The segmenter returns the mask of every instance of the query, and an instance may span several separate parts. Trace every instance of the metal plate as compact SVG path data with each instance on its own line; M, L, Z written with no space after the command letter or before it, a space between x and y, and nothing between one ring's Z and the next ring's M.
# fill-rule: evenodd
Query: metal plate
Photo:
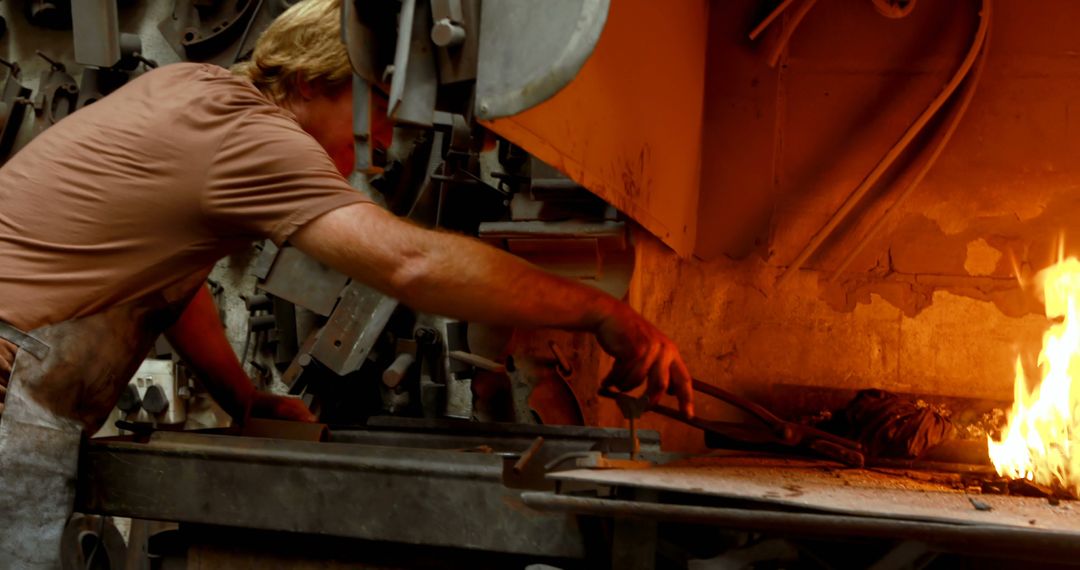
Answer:
M989 495L977 495L993 509L989 511L975 510L967 495L940 484L926 482L869 470L822 468L820 463L797 460L738 457L712 457L669 464L651 469L629 471L609 470L603 471L577 470L560 472L549 476L556 480L651 489L754 501L781 506L809 509L816 511L893 519L1004 526L1075 532L1080 540L1080 503L1064 501L1054 507L1044 499Z
M350 278L335 271L293 247L282 247L279 252L264 281L258 284L260 288L275 296L286 300L323 316L329 316Z
M358 370L363 364L394 310L398 306L398 301L360 283L353 282L341 293L341 302L326 325L321 329L318 339L310 352L311 356L339 375L344 375Z
M596 46L607 19L609 0L500 0L485 3L482 10L476 92L476 109L478 118L489 119L510 116L530 108L552 97L575 77Z

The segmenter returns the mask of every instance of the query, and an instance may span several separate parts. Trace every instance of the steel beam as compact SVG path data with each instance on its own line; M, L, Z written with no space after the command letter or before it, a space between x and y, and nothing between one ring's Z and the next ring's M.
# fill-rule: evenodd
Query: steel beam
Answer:
M158 432L146 443L89 440L81 452L76 508L80 512L149 519L334 536L520 554L575 558L584 556L583 540L575 517L561 513L547 514L526 509L518 492L502 485L503 458L496 454L401 448L344 443L323 443L196 434Z

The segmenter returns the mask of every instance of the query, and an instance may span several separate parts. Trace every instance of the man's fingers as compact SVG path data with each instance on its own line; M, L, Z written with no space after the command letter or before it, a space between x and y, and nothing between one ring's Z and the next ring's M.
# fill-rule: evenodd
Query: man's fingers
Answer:
M632 390L640 385L644 380L648 372L659 353L659 343L653 343L642 355L630 360L616 360L615 365L603 383L604 387L614 387L623 392Z
M672 375L670 388L674 393L679 401L680 409L686 417L692 418L694 414L692 377L688 369L681 358L674 358L671 367L671 371Z
M651 405L658 403L663 394L668 390L670 377L670 372L674 357L674 352L669 348L665 348L661 352L649 372L648 385L646 396Z
M601 388L616 388L621 389L622 382L626 377L633 362L628 363L624 361L616 360L612 368L603 380L601 384Z
M659 343L653 343L642 356L635 360L632 366L626 376L620 383L620 390L625 391L631 390L641 385L646 379L652 367L660 353L661 347Z

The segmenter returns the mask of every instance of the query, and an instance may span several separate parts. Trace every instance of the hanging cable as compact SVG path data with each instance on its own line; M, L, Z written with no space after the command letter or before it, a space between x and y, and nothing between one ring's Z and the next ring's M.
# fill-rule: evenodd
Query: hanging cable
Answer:
M980 12L980 22L970 49L953 76L938 95L848 197L823 227L813 237L785 270L777 281L777 286L781 286L789 280L832 234L915 138L919 134L953 94L972 68L981 50L988 32L991 13L991 0L982 0L982 8Z
M786 10L790 7L794 0L783 0L761 23L750 32L749 37L750 40L756 40L759 35L764 32L770 24Z
M773 45L768 58L768 62L769 66L775 68L778 64L782 55L786 50L795 31L804 18L815 5L818 0L805 0L794 11L790 19L781 30L779 38Z
M934 165L962 120L972 99L986 62L990 41L990 33L988 32L982 46L979 58L972 74L965 83L961 91L960 100L953 106L944 129L933 143L933 149L919 167L914 177L901 191L870 229L859 240L852 251L850 251L830 276L829 283L834 283L884 226L886 221L894 214L919 185ZM985 17L989 20L990 16L988 12Z

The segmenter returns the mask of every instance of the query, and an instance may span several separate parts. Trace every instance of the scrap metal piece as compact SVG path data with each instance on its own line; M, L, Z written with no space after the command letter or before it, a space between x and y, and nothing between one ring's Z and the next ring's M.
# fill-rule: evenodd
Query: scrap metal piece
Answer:
M67 71L65 65L48 57L38 49L36 54L50 63L50 69L43 72L39 81L39 92L35 106L35 110L43 114L48 124L54 124L72 112L77 108L79 88L74 78Z
M481 15L476 92L476 116L487 120L514 115L535 106L556 94L575 77L595 48L607 19L610 0L501 0L485 3Z

